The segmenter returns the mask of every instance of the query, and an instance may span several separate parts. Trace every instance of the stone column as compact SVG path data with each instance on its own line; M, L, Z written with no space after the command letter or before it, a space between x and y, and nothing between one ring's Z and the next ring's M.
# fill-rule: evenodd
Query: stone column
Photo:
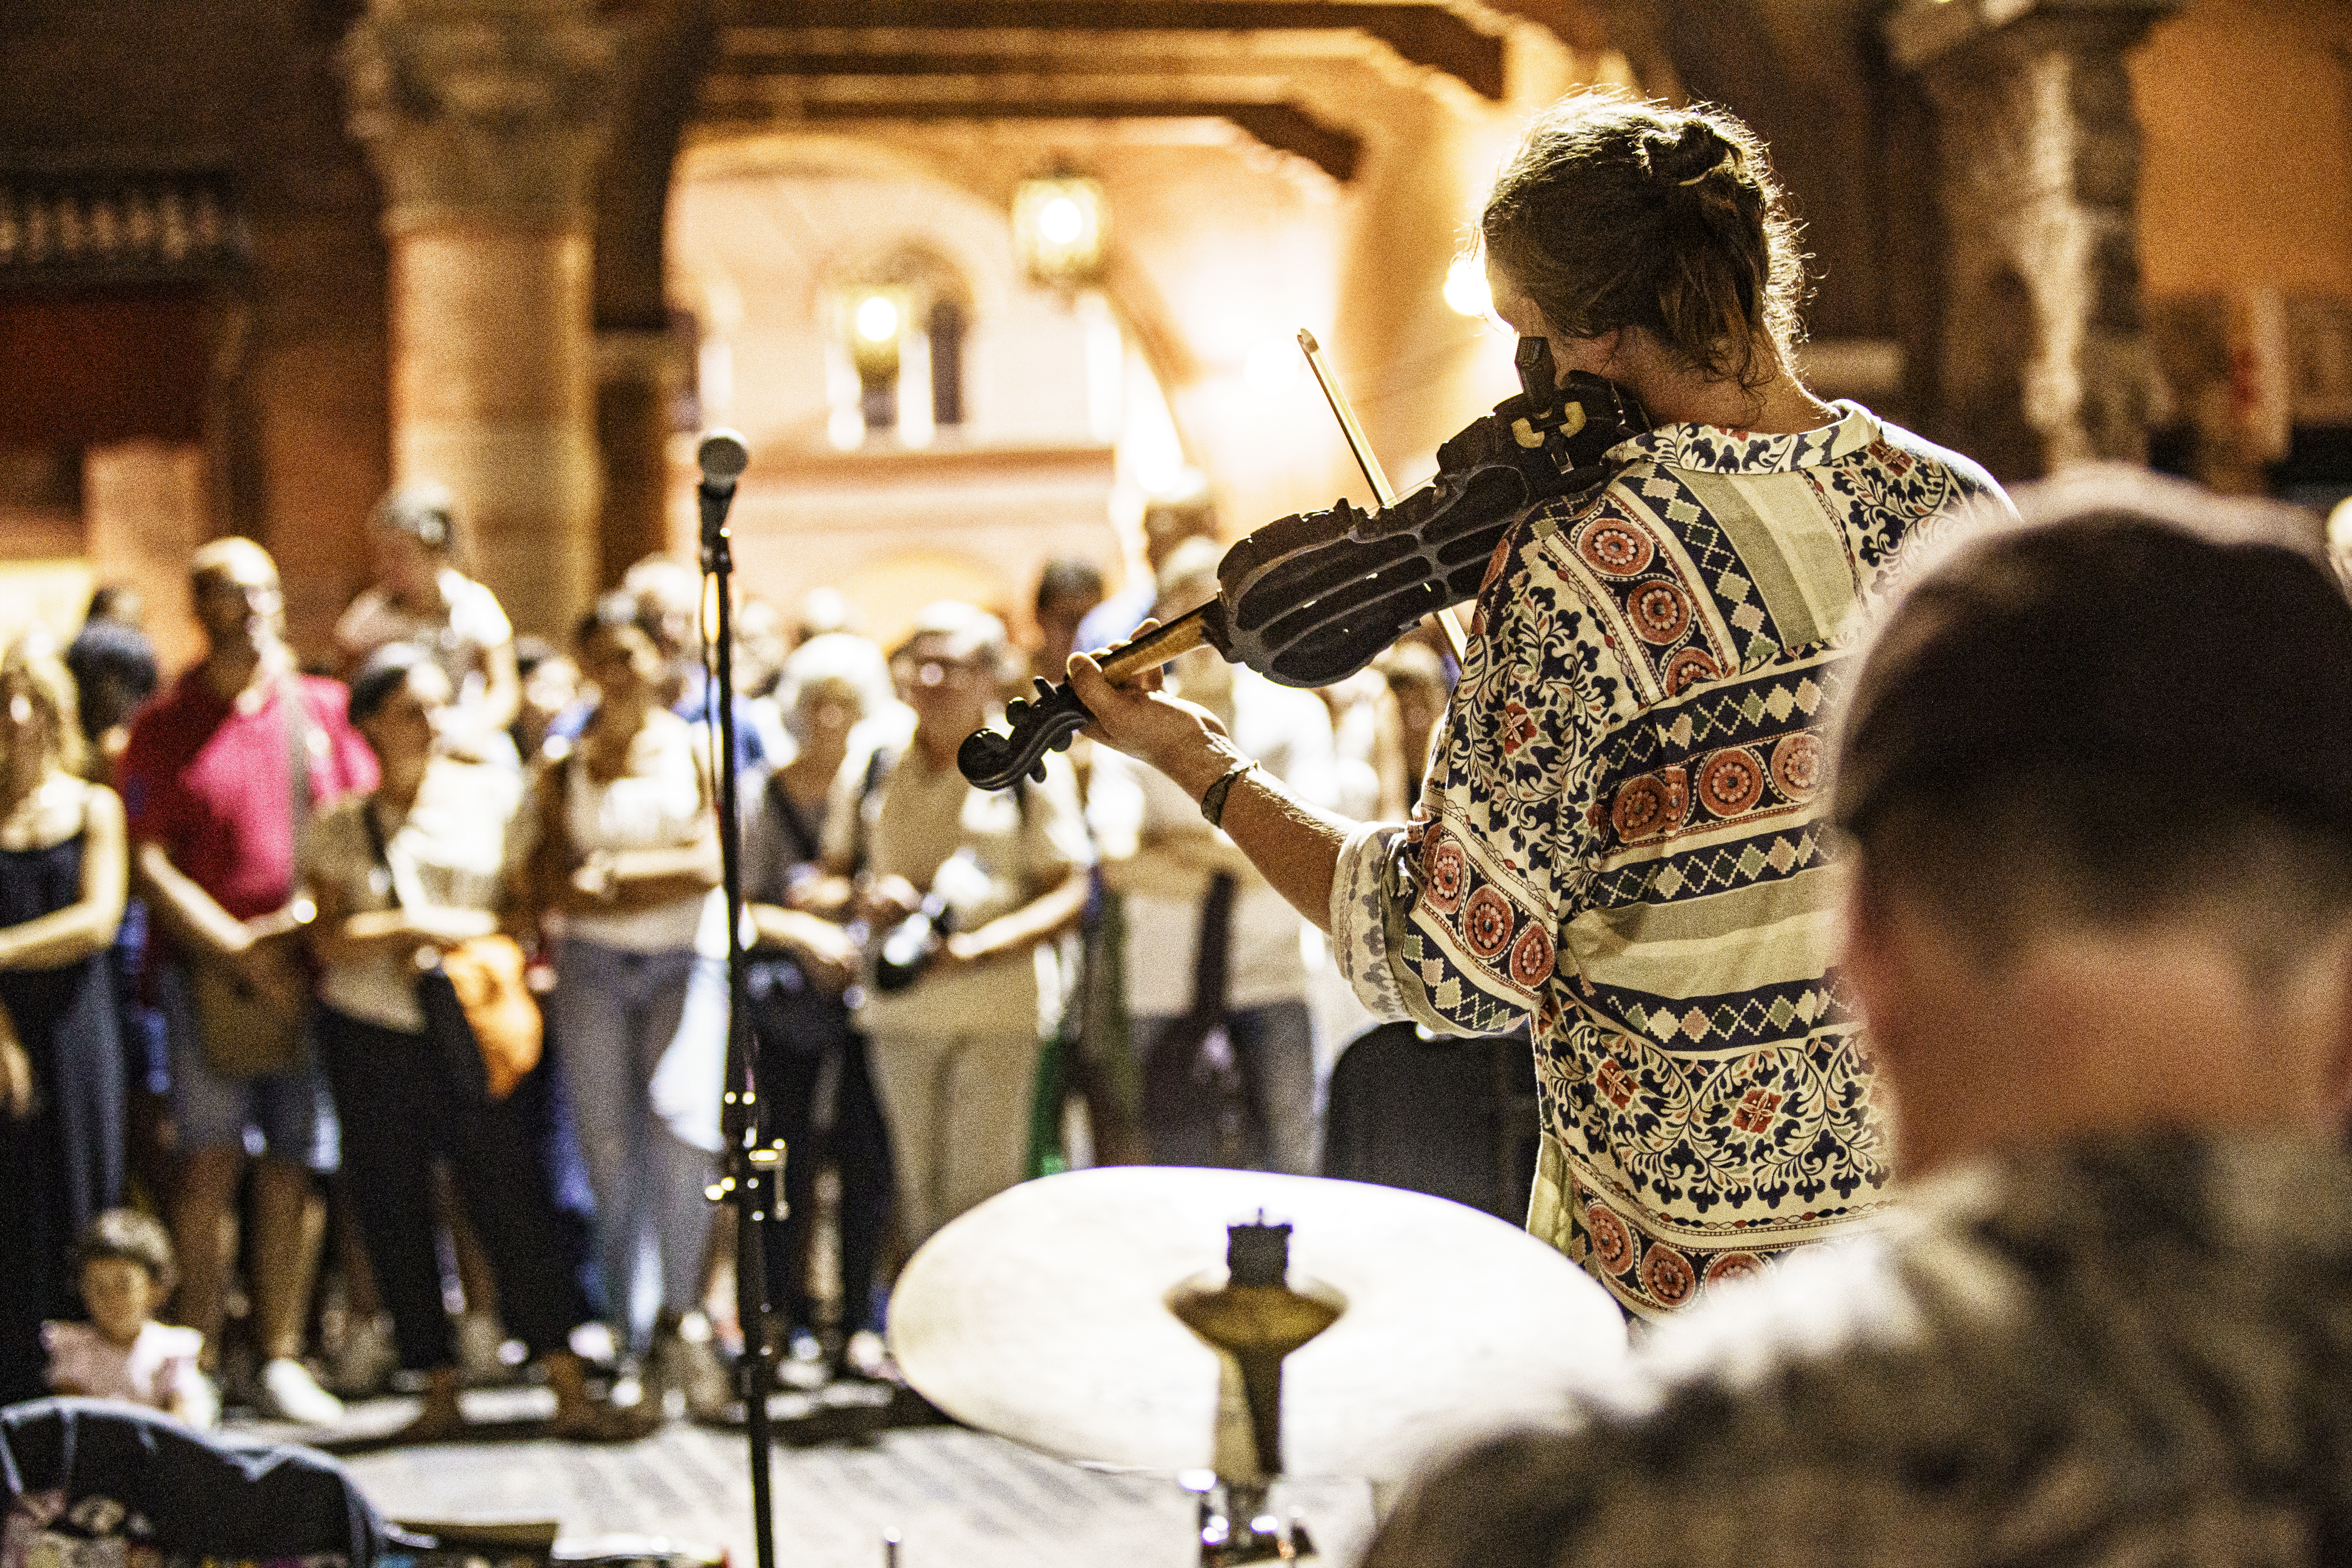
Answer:
M1917 72L1937 113L1941 169L1938 198L1947 237L1936 433L2007 478L2029 478L2084 459L2145 460L2154 367L2141 317L2136 197L2141 143L2124 55L2179 0L1985 0L1979 5L1906 0L1885 24L1895 61Z
M668 547L668 460L673 409L686 381L680 340L667 331L606 329L596 334L596 424L604 466L598 585L614 585L630 563Z
M600 574L592 309L593 183L606 136L615 44L589 0L378 0L346 39L344 59L352 131L367 146L384 188L390 270L393 465L396 480L439 479L457 496L474 570L498 594L519 629L562 635L595 590Z

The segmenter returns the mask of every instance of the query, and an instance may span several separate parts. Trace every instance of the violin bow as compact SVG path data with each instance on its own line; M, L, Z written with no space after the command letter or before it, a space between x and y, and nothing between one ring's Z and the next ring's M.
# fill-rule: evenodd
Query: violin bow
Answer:
M1307 329L1301 328L1297 339L1355 458L1372 490L1377 506L1385 510L1393 505L1397 497L1361 426L1330 370L1316 338ZM1439 610L1435 615L1458 669L1466 664L1466 637L1454 610L1450 607Z

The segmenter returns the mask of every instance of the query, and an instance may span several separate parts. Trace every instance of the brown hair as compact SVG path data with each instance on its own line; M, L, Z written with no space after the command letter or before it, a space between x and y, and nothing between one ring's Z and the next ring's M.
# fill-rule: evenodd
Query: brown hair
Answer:
M0 660L0 683L21 678L27 695L43 711L50 761L61 770L78 777L88 777L91 767L89 743L81 727L76 683L53 639L45 630L36 629L20 635Z
M1757 350L1759 332L1783 353L1797 340L1804 280L1796 231L1760 140L1734 116L1709 105L1685 109L1605 94L1580 94L1562 99L1538 116L1495 183L1479 224L1487 256L1560 332L1583 339L1637 325L1692 368L1753 391L1769 380L1773 367Z
M1830 818L1860 849L1864 890L1906 894L1996 963L2051 925L2124 927L2183 912L2224 908L2248 973L2264 984L2287 972L2352 909L2352 713L2334 695L2352 686L2352 606L2316 544L2313 517L2280 504L2223 497L2137 470L2085 467L2018 492L2019 522L1982 515L1916 559L1853 670L1835 729Z
M163 1294L168 1294L177 1283L176 1259L167 1232L157 1220L134 1209L116 1208L101 1212L90 1223L79 1239L72 1258L77 1277L89 1263L105 1260L127 1260L143 1267Z

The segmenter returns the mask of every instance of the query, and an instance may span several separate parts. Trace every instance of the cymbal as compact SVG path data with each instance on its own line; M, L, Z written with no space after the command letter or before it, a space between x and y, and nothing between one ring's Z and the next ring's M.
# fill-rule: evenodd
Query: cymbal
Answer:
M1265 1215L1292 1224L1290 1280L1318 1279L1346 1295L1346 1312L1284 1363L1283 1448L1289 1473L1398 1479L1446 1441L1499 1427L1556 1419L1566 1394L1609 1381L1626 1354L1624 1320L1603 1289L1554 1249L1494 1217L1435 1197L1365 1184L1223 1169L1117 1166L1052 1176L1009 1189L960 1218L927 1242L906 1266L889 1305L889 1339L900 1367L915 1389L958 1419L1066 1458L1168 1471L1210 1467L1220 1384L1219 1358L1171 1313L1164 1297L1180 1281L1224 1267L1228 1225Z

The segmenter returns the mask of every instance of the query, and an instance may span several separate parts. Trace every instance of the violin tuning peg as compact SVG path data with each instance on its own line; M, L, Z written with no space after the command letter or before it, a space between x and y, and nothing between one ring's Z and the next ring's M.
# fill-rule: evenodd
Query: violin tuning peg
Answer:
M1051 698L1055 688L1054 685L1043 676L1034 677L1034 684L1038 695L1041 699Z
M1006 704L1005 716L1009 723L1017 725L1032 705L1026 700L1020 698L1013 698Z
M1046 779L1046 769L1042 759L1033 768L1029 775L1032 780L1042 784Z

